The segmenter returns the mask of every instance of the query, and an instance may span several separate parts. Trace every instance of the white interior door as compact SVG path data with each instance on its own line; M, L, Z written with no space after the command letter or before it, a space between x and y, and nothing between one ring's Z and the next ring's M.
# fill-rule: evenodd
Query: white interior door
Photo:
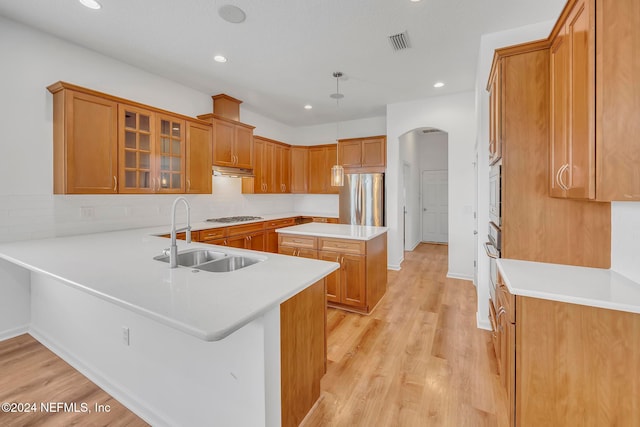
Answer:
M444 170L438 171L422 171L422 242L429 242L448 243L448 171Z

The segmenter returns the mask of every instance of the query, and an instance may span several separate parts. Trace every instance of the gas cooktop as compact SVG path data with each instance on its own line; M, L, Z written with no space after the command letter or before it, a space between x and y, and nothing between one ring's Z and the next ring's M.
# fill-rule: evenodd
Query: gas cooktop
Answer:
M212 222L226 223L239 222L257 220L263 219L262 217L254 216L232 216L232 217L210 218L205 221Z

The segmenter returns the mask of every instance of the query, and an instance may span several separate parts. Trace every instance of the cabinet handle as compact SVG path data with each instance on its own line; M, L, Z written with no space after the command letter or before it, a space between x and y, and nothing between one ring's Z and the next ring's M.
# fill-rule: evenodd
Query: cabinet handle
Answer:
M565 191L570 189L569 188L564 182L563 177L564 172L568 170L569 168L569 164L566 164L560 169L559 174L559 184Z
M114 181L114 185L113 190L115 192L117 192L117 177L115 176L113 176Z
M189 192L191 187L191 184L190 179L187 179L187 192Z
M161 189L161 180L159 177L157 180L157 191L160 191Z
M294 249L294 255L296 256L300 256L300 254L301 250L299 249Z

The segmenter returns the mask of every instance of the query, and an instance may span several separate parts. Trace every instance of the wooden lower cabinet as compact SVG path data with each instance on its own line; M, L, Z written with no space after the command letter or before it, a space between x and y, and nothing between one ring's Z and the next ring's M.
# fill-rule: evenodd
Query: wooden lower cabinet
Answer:
M324 278L281 304L280 309L281 339L281 411L283 427L293 427L298 426L320 397L320 382L326 370L326 320L325 283Z
M327 277L327 301L330 306L368 314L378 303L386 291L387 275L387 240L386 233L367 241L318 237L280 233L279 240L279 253L289 255L311 257L340 264L340 268Z
M511 426L640 426L640 401L637 394L640 389L640 314L527 297L511 295L500 278L497 293L497 331L500 350L497 355L501 378L506 388Z
M275 229L296 225L296 217L289 217L291 218L286 218L267 221L265 223L265 245L264 250L267 252L278 253L278 234Z

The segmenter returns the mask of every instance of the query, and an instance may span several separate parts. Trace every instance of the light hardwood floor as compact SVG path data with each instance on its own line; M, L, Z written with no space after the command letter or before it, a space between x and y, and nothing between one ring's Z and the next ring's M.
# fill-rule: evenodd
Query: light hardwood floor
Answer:
M422 244L412 252L406 252L401 272L389 271L388 292L369 317L330 309L328 316L328 370L322 381L321 399L313 412L306 417L303 427L322 426L404 426L473 426L507 426L506 396L500 384L490 333L476 328L476 292L471 282L446 278L447 266L447 246Z
M373 313L368 316L332 309L328 310L328 370L322 381L321 400L304 421L303 426L370 427L400 426L404 427L451 426L507 426L506 398L500 384L489 332L476 329L476 290L470 282L446 278L447 264L447 246L422 244L415 251L406 253L402 271L389 271L388 292ZM107 414L42 413L24 414L0 413L0 426L63 426L80 425L147 426L144 422L28 335L0 343L0 402L85 402L92 406L96 403L111 405L111 412Z
M0 343L0 402L36 403L36 411L13 413L0 410L0 426L6 427L49 426L130 426L135 427L148 425L125 407L29 335L26 334ZM49 404L56 403L76 404L75 409L69 406L65 412L63 407L51 407L59 412L41 410L40 403ZM109 407L110 412L96 412L96 405L100 405L104 408ZM91 413L82 413L82 403L86 404Z

